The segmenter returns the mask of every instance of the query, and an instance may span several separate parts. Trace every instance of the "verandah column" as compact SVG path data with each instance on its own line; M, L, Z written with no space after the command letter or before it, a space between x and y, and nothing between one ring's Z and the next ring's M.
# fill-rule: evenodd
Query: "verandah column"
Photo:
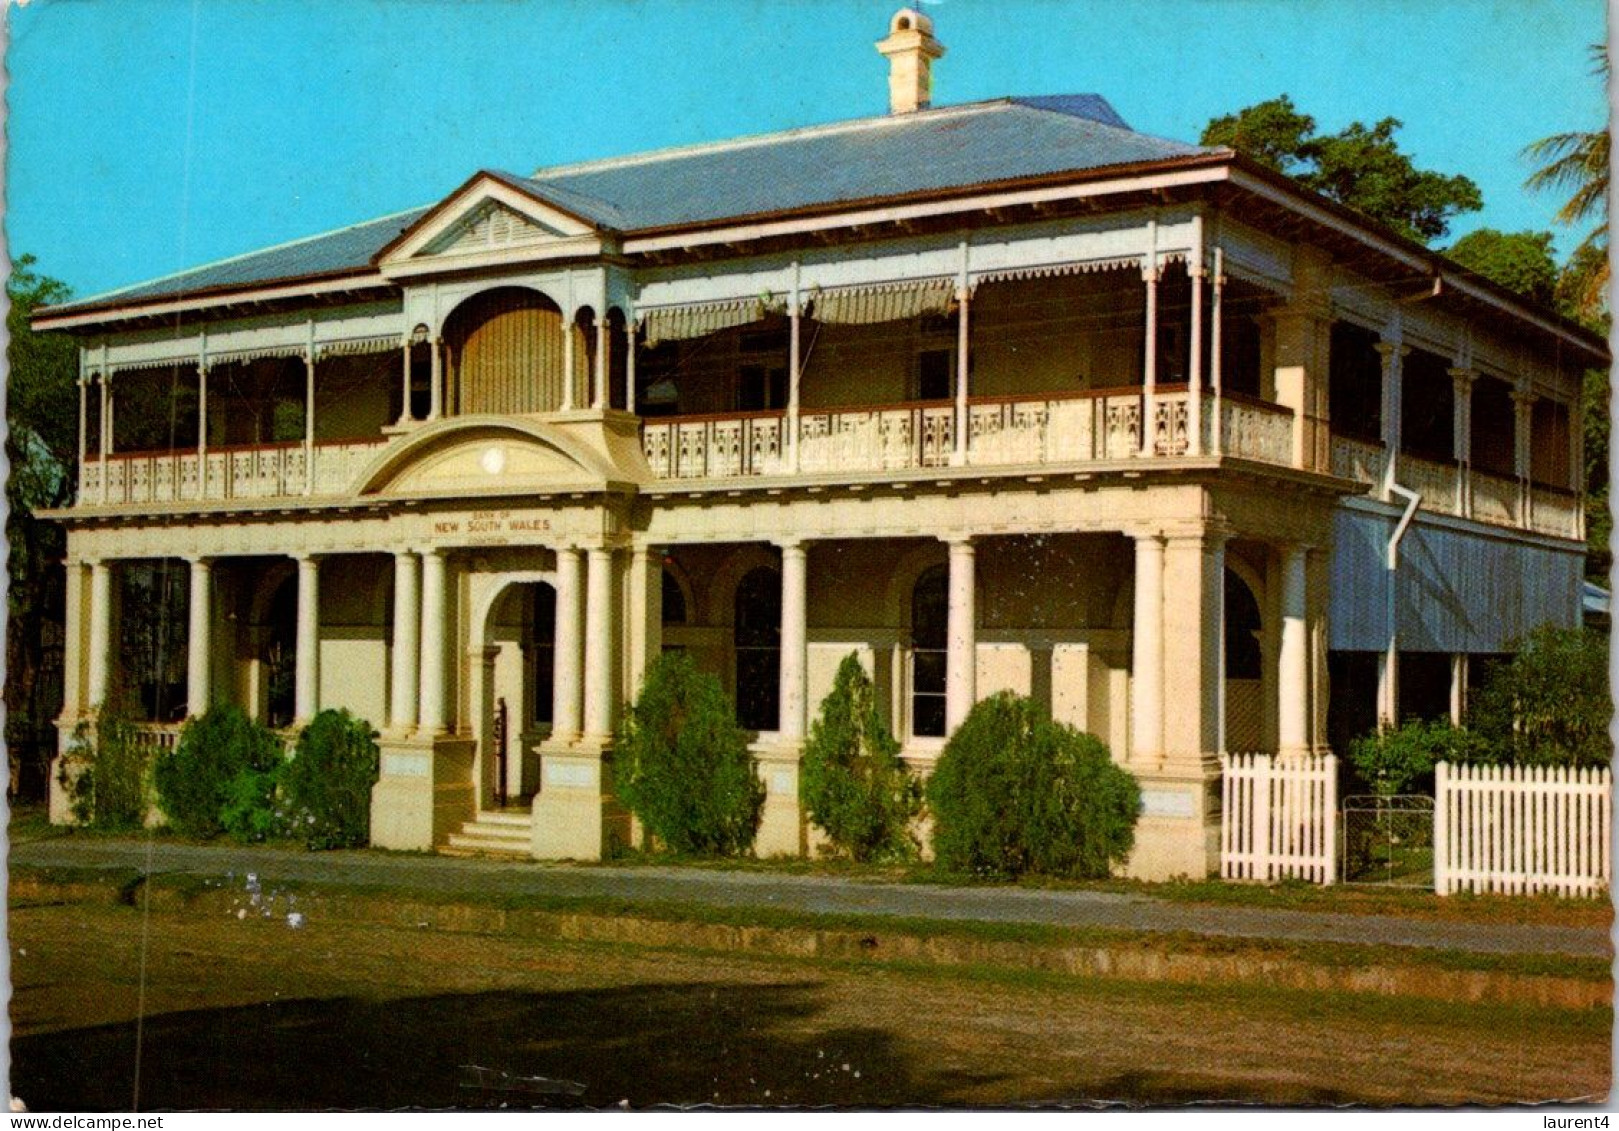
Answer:
M556 596L554 646L554 687L552 740L562 742L577 741L581 725L581 678L582 664L581 583L582 569L581 550L569 547L556 550Z
M296 557L298 574L297 594L295 692L294 720L297 725L307 723L319 712L319 559L308 553Z
M392 621L392 661L389 721L392 731L403 734L415 728L418 717L420 638L420 586L418 557L410 551L399 551L394 554L394 583Z
M1449 370L1453 383L1453 457L1457 465L1457 478L1456 513L1464 517L1470 517L1472 513L1471 492L1471 440L1472 394L1478 373L1470 368L1458 366Z
M610 329L605 311L596 318L596 345L591 406L595 411L605 409L607 402L607 377L609 370L608 357L611 346Z
M1306 546L1292 543L1281 550L1280 604L1281 630L1278 660L1278 750L1283 755L1305 753L1309 750L1308 717L1309 656L1308 651L1306 593Z
M1531 483L1533 468L1532 406L1538 397L1528 389L1520 387L1510 393L1514 406L1514 468L1518 483L1518 524L1527 529L1532 526L1532 498Z
M430 738L445 732L447 719L446 705L447 599L447 563L443 551L429 547L422 555L421 632L419 734Z
M312 346L305 351L305 412L303 450L305 459L304 476L304 495L312 495L314 490L315 452L314 440L315 428L315 387L316 359L314 350Z
M956 391L954 422L954 447L951 461L958 466L967 461L969 444L970 348L970 321L971 289L967 267L968 245L964 241L961 245L961 265L957 287L958 325Z
M662 603L662 553L660 548L638 543L632 550L629 577L629 655L627 665L627 694L632 700L638 695L647 669L661 651Z
M617 596L613 582L614 552L610 547L596 546L587 550L585 626L584 735L590 740L605 742L613 734L616 702L614 672Z
M188 618L187 681L187 715L193 717L200 716L207 711L211 702L211 649L212 597L211 564L207 558L198 557L190 560L190 588Z
M976 700L975 547L970 537L948 538L949 554L946 678L946 715L947 733L952 732L965 720Z
M82 678L85 645L83 640L84 564L70 557L65 563L64 647L63 666L63 703L61 718L66 721L75 720L82 716L88 703Z
M780 682L778 734L783 745L802 743L806 732L807 664L807 551L802 543L795 541L780 542L782 561L782 596L780 638Z
M1382 440L1384 447L1384 478L1379 490L1384 501L1390 500L1390 486L1398 479L1398 456L1402 437L1401 416L1403 409L1402 381L1403 359L1410 351L1410 347L1403 346L1397 339L1379 341L1374 348L1381 356L1380 408Z
M1132 628L1131 707L1131 748L1129 761L1142 764L1155 762L1163 751L1163 631L1164 545L1161 535L1155 531L1135 535L1135 569L1134 616Z
M112 601L111 566L106 560L96 560L91 563L91 584L89 650L87 669L88 709L96 710L105 704L109 690Z

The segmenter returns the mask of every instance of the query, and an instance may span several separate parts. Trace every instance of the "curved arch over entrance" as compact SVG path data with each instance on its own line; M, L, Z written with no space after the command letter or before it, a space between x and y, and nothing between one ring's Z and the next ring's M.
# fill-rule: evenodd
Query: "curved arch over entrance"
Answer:
M454 415L554 412L562 406L566 332L571 332L558 305L542 293L522 287L499 287L473 295L458 306L444 322L443 336L447 353L447 401ZM575 368L582 360L582 350L574 349Z
M480 808L525 805L539 787L539 764L536 746L550 733L554 704L556 596L552 574L528 571L511 574L497 590L486 594L476 614L474 651L482 657L481 670L475 674L478 749L476 774Z

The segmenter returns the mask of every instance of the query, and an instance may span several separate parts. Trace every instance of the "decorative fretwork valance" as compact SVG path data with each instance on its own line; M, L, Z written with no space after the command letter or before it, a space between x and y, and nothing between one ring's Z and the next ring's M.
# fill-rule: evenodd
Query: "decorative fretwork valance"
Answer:
M760 320L766 312L764 300L756 297L695 305L654 309L646 311L643 318L646 345L652 346L664 341L690 339Z
M880 284L838 288L813 292L813 317L823 323L851 324L869 324L908 319L923 315L949 313L956 294L955 280L949 278L934 278Z
M374 336L370 337L338 340L318 343L316 347L317 358L340 356L355 356L371 354L399 352L403 346L399 336Z
M126 361L110 361L107 368L113 376L124 373L178 368L197 365L198 358L194 353L186 356Z
M1141 269L1144 261L1139 255L1104 259L1011 268L987 272L977 277L982 282L994 282L1053 277L1099 272L1120 269Z
M210 367L232 364L245 364L268 358L302 358L305 351L303 345L286 344L217 353L208 355L207 362Z

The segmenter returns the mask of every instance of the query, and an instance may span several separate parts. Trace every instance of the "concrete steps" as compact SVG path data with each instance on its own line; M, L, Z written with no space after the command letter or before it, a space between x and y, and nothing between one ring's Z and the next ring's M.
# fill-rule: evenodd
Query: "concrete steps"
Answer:
M525 808L481 812L474 820L465 823L459 832L450 835L442 852L449 855L483 855L529 859L532 854L532 813Z

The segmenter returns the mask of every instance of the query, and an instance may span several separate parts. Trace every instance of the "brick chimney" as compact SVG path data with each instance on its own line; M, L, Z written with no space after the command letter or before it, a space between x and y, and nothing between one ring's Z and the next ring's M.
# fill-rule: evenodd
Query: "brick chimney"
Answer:
M896 115L927 108L931 101L931 66L933 61L943 56L947 49L933 37L933 21L913 8L901 8L891 19L889 36L876 44L877 50L890 61L890 112Z

